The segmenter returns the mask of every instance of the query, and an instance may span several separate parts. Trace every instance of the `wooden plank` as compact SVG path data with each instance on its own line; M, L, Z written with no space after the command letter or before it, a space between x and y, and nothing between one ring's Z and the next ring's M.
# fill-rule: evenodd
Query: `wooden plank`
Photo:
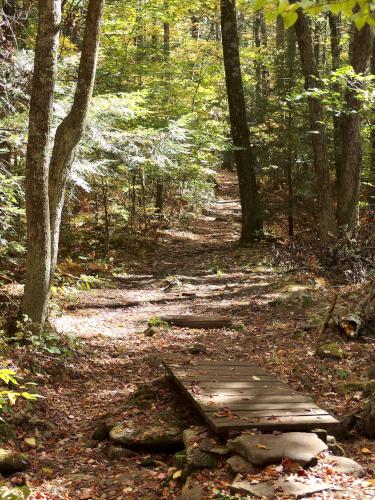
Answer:
M207 381L207 382L192 384L203 390L206 389L213 389L217 388L224 389L253 389L266 388L275 389L284 387L288 387L284 384L283 384L275 379L275 381L254 381L256 380L239 382L235 381L217 381L213 382ZM182 383L187 387L191 387L191 383L183 378ZM195 379L193 382L197 382ZM292 390L288 388L290 391Z
M237 419L233 420L226 418L216 418L210 419L210 425L217 433L232 431L236 429L240 431L251 428L257 428L263 430L310 430L316 428L332 429L338 425L338 421L333 417L329 415L324 415L322 416L299 416L283 417L277 420L264 418L250 418L242 420Z
M251 410L268 410L274 414L275 410L279 410L281 409L285 410L290 409L320 409L318 406L309 402L309 404L293 401L291 397L289 400L283 403L251 403ZM241 403L225 403L224 405L220 403L213 403L213 402L205 404L200 400L199 402L202 408L208 413L213 411L217 411L223 408L227 409L228 408L233 411L237 413L236 410L243 410L250 407L249 405L249 401L245 401ZM258 401L258 399L254 399L254 401Z
M236 368L227 366L228 367L205 367L195 366L182 369L173 369L176 376L187 375L192 376L196 374L199 375L216 375L231 376L236 375L259 376L276 376L268 373L263 370L258 368L246 367L240 367Z
M279 381L275 376L267 374L262 369L247 363L236 366L234 362L225 365L214 362L206 361L197 365L187 365L169 364L166 360L165 365L171 373L175 380L197 409L208 424L217 432L228 432L232 430L242 430L256 427L261 430L306 430L318 427L330 429L338 424L337 420L326 411L315 405L311 398L302 395L295 392L286 384Z
M203 374L183 375L175 375L185 382L206 382L210 383L225 382L225 383L233 381L250 383L255 382L278 383L280 384L280 382L277 378L272 376L256 375L246 375L242 374L240 375L236 374L227 376L215 374L201 375Z
M229 327L232 325L232 321L229 317L212 315L208 316L188 315L169 315L167 316L161 316L159 319L173 326L183 327L187 328L206 329L213 329Z
M259 410L255 410L251 409L243 409L232 412L227 412L216 410L205 411L209 417L216 418L219 414L223 416L223 418L231 418L234 415L241 419L246 418L268 417L270 418L286 416L292 416L294 415L299 416L322 415L329 415L327 412L319 408L315 409L309 409L305 408L301 409L273 409ZM227 417L223 413L228 413Z
M223 402L222 395L202 396L199 397L199 401L200 405L210 404L211 403L220 406L231 406L234 404L244 404L253 406L253 404L268 404L266 405L278 404L299 403L312 405L313 401L311 398L294 394L287 393L289 394L282 394L267 396L257 394L248 396L240 395L226 395Z

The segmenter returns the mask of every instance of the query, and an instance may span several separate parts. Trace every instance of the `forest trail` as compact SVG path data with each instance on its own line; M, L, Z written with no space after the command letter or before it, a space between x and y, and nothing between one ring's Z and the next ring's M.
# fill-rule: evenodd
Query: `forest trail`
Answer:
M318 286L314 281L303 276L290 276L271 266L267 247L235 248L240 228L239 220L240 210L234 174L219 172L217 195L203 215L188 231L165 230L152 258L153 264L138 273L120 277L116 287L82 292L74 306L53 320L58 332L75 334L82 345L82 351L57 383L47 384L44 391L45 403L39 410L41 418L53 424L50 440L45 442L43 451L34 451L33 474L53 498L96 499L133 499L176 498L176 483L163 483L171 463L171 456L138 456L122 461L109 460L104 453L104 444L91 441L91 434L102 415L115 415L122 420L135 419L147 422L177 418L189 425L199 425L201 420L181 397L177 389L165 379L161 359L165 353L217 360L242 359L266 367L295 389L311 394L325 408L345 413L353 402L352 397L343 395L339 403L332 389L333 380L322 375L321 366L325 361L312 359L311 334L301 333L298 326L313 316L315 299L307 295ZM151 337L145 335L148 319L162 315L187 314L223 314L233 318L234 329L204 331L175 328L168 330L161 328ZM228 469L220 469L214 474L208 470L204 480L216 485L229 480ZM153 392L152 401L144 401L139 389L147 385ZM365 445L359 440L351 449L351 455L361 457L360 448ZM296 292L304 298L296 301Z

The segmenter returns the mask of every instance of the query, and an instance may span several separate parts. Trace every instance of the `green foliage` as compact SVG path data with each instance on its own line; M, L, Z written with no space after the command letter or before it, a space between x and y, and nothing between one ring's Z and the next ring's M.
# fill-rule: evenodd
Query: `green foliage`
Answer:
M149 328L156 327L160 327L167 331L170 329L168 322L164 321L158 317L154 316L156 317L151 317L148 321L148 326Z
M11 389L11 385L16 386L20 389L26 389L29 385L35 385L31 383L27 383L24 385L20 385L18 379L19 378L14 370L6 369L0 369L0 380L3 386L5 385L8 388L4 389L0 389L0 414L3 412L8 412L16 403L18 398L22 398L29 401L34 401L41 397L41 396L37 394L31 393L25 390L21 391L16 391Z
M31 493L31 489L28 485L24 485L26 486L10 488L6 486L4 486L0 487L0 500L26 500L30 497Z

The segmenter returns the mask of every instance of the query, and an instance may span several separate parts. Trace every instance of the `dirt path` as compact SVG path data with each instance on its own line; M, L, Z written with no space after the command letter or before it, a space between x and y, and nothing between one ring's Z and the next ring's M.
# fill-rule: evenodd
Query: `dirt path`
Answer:
M111 461L104 454L104 444L93 443L90 437L97 419L104 414L115 414L124 419L135 418L145 421L168 420L172 416L188 423L199 423L199 419L180 397L175 389L162 379L164 372L159 359L165 352L188 356L190 348L198 342L204 352L193 356L214 359L247 359L266 367L301 392L313 394L320 405L344 415L353 405L353 394L337 397L335 392L340 381L336 368L346 369L355 374L362 366L355 355L341 362L317 360L313 355L311 334L300 329L300 325L317 317L317 302L328 292L307 275L291 276L271 267L270 248L264 247L242 249L233 247L239 232L240 211L234 176L219 173L220 188L216 199L189 231L165 230L149 266L142 273L120 277L117 288L83 291L76 306L55 319L54 323L60 332L75 334L82 343L83 351L60 382L47 385L45 405L41 417L52 424L43 449L34 451L32 477L51 498L88 499L131 499L178 498L179 486L175 480L168 484L164 481L171 467L171 456L138 456L122 461ZM175 328L168 331L160 330L153 338L144 335L148 320L160 314L214 313L229 315L239 326L231 330L198 331ZM207 492L221 485L224 489L231 479L229 471L224 466L216 472L198 473L198 480L207 487ZM370 455L364 456L360 451L364 446L371 448L371 444L360 440L350 447L351 454L371 470L374 466ZM142 384L151 383L154 391L151 403L134 398L134 394Z

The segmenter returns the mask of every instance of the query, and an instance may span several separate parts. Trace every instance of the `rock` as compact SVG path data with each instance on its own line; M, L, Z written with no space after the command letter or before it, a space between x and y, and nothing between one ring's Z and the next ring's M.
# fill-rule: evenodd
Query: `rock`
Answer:
M92 434L91 439L97 441L103 441L107 439L108 439L110 430L115 426L115 420L111 417L108 418L100 421L95 429Z
M29 465L29 461L26 455L13 452L0 448L0 473L5 476L7 476L19 472L25 471Z
M288 480L280 478L272 485L267 482L264 482L256 484L252 484L247 481L237 481L232 484L231 488L237 492L245 492L263 498L281 498L280 493L284 496L285 495L292 496L296 498L301 498L319 492L330 489L332 489L332 485L326 483L313 481L311 483L294 480Z
M108 458L112 460L120 460L124 458L134 457L135 453L134 451L127 448L119 447L113 445L109 445L105 450L105 453Z
M227 459L227 463L235 474L246 474L254 471L254 466L249 462L242 457L238 455L235 455Z
M373 364L368 368L367 375L370 380L375 379L375 364Z
M338 472L347 474L352 475L355 477L362 477L365 473L364 469L360 464L353 460L349 458L342 456L331 457L330 463L334 469Z
M255 465L279 464L283 458L288 458L302 466L308 465L315 461L318 454L327 449L327 445L316 436L318 435L311 433L291 432L277 435L268 434L260 435L253 435L244 433L234 439L228 440L227 445L230 450L240 455Z
M337 442L336 438L333 436L329 435L328 437L327 435L327 442L329 451L334 455L343 457L346 455L345 451Z
M374 392L371 398L365 408L362 415L361 425L364 432L367 437L371 439L375 439L375 394Z
M181 495L176 499L179 500L203 500L204 496L204 492L202 487L198 485L195 485L191 487L187 486L189 485L184 485L182 489Z
M241 493L245 492L260 498L274 498L275 494L275 489L268 482L264 482L256 484L252 484L247 481L236 481L232 483L231 488L235 493Z
M183 431L183 440L186 450L186 455L188 467L193 469L198 468L206 468L215 469L218 464L218 458L215 454L205 451L201 450L199 447L199 443L201 436L202 431L204 428L197 427L193 428L187 429Z
M327 483L321 482L314 480L310 483L305 483L295 480L289 480L279 479L275 484L277 490L281 489L286 495L292 495L296 498L304 497L316 493L327 490L332 489L332 485Z
M207 348L202 344L197 343L187 348L188 352L191 354L201 354L207 353Z
M199 448L204 451L220 455L225 455L229 453L229 449L225 446L222 445L211 438L204 438L199 444Z
M317 429L319 428L311 430L311 432L317 435L319 439L320 439L325 443L327 444L328 442L328 437L333 437L331 438L336 439L332 436L328 436L327 430L323 429Z
M369 380L365 385L363 389L363 394L366 396L370 396L373 394L375 394L375 380Z
M329 343L323 344L317 347L316 354L319 357L323 359L334 359L339 360L343 359L344 355L344 354L340 346L336 343L330 342L332 343Z
M187 462L186 453L186 451L178 451L180 452L176 452L173 457L172 460L173 465L178 468L182 468L186 466Z
M116 425L109 433L109 437L112 442L128 448L138 448L142 447L164 450L183 446L182 445L182 433L180 428L175 426L155 425L154 426L134 425L130 422L128 425L125 423Z

